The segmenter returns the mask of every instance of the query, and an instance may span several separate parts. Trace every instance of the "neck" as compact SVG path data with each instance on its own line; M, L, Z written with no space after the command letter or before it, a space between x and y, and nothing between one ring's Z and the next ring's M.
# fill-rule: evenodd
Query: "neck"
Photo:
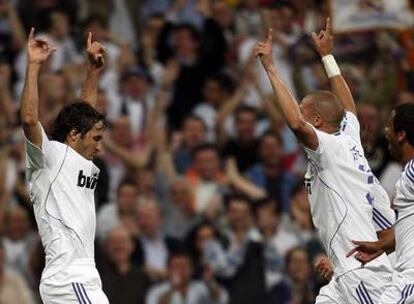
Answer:
M411 144L407 144L403 147L402 154L401 163L403 166L408 162L413 159L414 159L414 146L409 145Z

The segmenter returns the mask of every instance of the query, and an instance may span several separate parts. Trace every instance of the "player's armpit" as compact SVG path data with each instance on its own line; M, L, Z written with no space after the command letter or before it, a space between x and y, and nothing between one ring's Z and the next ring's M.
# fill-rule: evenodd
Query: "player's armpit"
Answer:
M296 126L290 126L295 135L302 143L305 147L315 151L317 150L319 146L319 142L315 129L308 123L303 119L301 123Z

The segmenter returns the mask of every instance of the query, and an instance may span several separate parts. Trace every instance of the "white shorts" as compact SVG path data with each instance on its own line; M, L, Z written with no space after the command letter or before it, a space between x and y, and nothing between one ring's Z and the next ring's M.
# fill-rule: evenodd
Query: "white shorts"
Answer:
M380 304L414 304L414 271L410 271L400 272L395 271L393 274L392 282L386 286L386 288L380 299Z
M41 297L43 304L110 304L106 296L102 290L101 285L97 282L89 282L84 284L75 282L59 286L41 282L39 289Z
M364 304L377 304L384 290L386 285L391 283L392 277L392 273L384 271L375 271L365 268L361 268L344 274L337 278L333 278L329 284L321 288L315 302L317 304Z

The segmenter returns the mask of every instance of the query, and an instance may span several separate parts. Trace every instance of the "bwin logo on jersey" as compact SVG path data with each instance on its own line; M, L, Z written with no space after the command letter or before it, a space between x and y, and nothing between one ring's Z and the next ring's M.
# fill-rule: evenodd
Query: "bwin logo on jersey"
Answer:
M96 186L98 178L98 173L93 174L93 176L92 177L84 175L83 172L83 170L80 170L78 176L78 181L77 186L81 187L85 187L89 189L94 190L94 189Z

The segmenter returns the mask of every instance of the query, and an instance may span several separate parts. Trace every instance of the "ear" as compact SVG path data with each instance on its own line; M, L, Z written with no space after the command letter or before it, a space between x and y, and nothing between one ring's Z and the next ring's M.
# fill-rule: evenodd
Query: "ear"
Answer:
M75 129L72 129L68 135L67 134L67 139L68 143L75 143L80 139L81 135L82 134Z
M313 120L313 124L315 128L319 128L323 123L323 118L319 115L315 115L314 119Z

